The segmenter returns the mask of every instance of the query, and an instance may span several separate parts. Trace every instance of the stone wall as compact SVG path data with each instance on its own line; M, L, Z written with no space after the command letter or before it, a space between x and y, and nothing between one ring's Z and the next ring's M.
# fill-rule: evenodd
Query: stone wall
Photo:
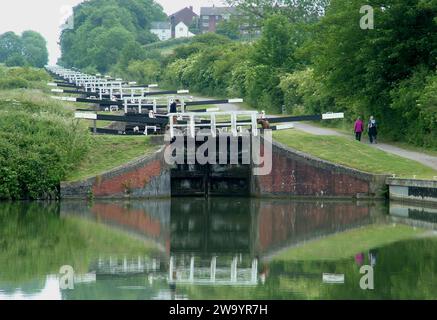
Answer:
M395 200L418 202L426 202L433 203L437 204L437 181L425 180L403 179L392 178L388 178L387 183L389 186L389 191L390 199Z
M260 197L273 196L284 197L297 196L320 197L351 198L381 198L385 197L387 190L385 182L387 176L383 175L375 175L366 173L322 160L288 147L277 142L273 142L273 153L272 174L265 176L253 176L251 184L252 195Z
M139 198L162 197L171 197L170 170L164 160L162 147L158 152L141 158L103 174L83 181L61 183L61 198L66 199L105 198Z

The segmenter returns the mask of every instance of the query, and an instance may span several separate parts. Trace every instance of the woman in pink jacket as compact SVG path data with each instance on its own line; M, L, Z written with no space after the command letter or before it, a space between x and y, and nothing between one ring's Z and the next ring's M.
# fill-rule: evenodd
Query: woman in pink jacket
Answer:
M364 131L364 124L360 117L359 116L355 123L354 130L356 138L357 141L361 141L362 134Z

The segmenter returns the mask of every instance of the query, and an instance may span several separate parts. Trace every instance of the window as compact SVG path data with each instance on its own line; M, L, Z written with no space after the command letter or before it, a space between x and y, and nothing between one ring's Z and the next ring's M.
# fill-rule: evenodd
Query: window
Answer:
M202 20L209 21L209 18L211 17L207 16L202 16Z
M182 28L181 26L179 29L180 32L183 32L184 30L183 26Z

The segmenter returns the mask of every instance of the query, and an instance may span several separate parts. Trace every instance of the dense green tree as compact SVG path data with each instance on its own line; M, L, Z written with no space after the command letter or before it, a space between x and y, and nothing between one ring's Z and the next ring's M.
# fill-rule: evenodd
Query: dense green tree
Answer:
M13 53L4 61L5 65L9 67L22 67L27 65L28 63L24 56L20 53Z
M48 53L46 40L38 33L34 31L24 31L21 37L12 32L8 32L0 35L0 63L2 62L9 66L23 66L27 65L35 67L44 67L48 61Z
M352 110L366 116L373 114L379 118L381 131L395 140L405 138L410 142L424 145L423 137L436 126L423 121L424 112L416 102L425 86L427 77L435 73L437 49L437 2L429 0L399 0L367 1L374 8L375 22L374 29L361 30L359 21L363 17L359 10L363 4L360 0L346 1L333 0L325 16L321 21L318 31L309 48L313 55L315 75L318 81L323 81L336 100L347 111Z
M240 32L240 26L239 22L235 19L234 19L227 21L225 20L221 22L217 25L217 31L216 29L217 34L220 34L229 38L233 40L235 40L239 39L241 35Z
M165 20L166 17L161 6L151 0L92 0L80 4L74 8L75 28L64 30L61 36L62 57L60 62L67 65L82 68L94 69L100 72L107 72L117 64L123 53L127 53L128 48L133 48L150 43L157 40L156 36L149 32L151 22ZM127 67L129 59L124 57L123 66ZM139 59L136 48L132 59Z
M0 63L4 62L13 55L17 54L21 55L23 49L22 40L19 36L12 32L7 32L1 35L0 36Z
M34 31L26 31L22 33L23 54L26 61L32 66L41 68L48 64L48 56L47 43L45 39L38 33Z
M323 13L330 0L225 0L229 5L237 7L247 14L264 19L273 14L280 14L288 17L290 21L294 23L301 22L316 22Z

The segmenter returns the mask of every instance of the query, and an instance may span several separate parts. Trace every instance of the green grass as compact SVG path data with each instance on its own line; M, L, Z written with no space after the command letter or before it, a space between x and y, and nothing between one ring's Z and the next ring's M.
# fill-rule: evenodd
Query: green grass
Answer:
M136 136L93 136L90 150L86 157L76 169L67 176L67 181L77 181L89 178L108 171L135 159L150 153L157 149L156 146L150 144L150 137Z
M349 123L345 120L336 120L338 121L326 122L316 122L312 121L307 123L322 128L330 129L340 133L348 135L353 139L355 138L352 128L353 124ZM378 142L392 145L396 147L410 151L422 153L432 156L437 156L437 149L433 148L420 147L404 142L395 141L388 139L383 136L378 136ZM363 137L366 141L368 138L367 134L364 133Z
M146 241L128 233L93 221L71 216L59 217L59 207L54 203L18 202L0 203L0 241L3 247L0 251L0 267L1 281L19 282L34 279L39 276L58 273L61 265L71 265L78 272L88 272L91 264L101 257L107 257L111 255L133 257L144 256L158 250L152 242Z
M337 234L318 240L309 242L301 246L293 248L282 253L275 257L274 260L338 260L355 256L356 253L368 251L369 249L382 247L392 243L416 237L425 232L425 230L403 225L374 225Z
M377 174L396 174L397 177L406 178L412 178L415 174L417 179L432 179L437 175L437 171L432 169L417 162L394 155L388 153L348 138L336 136L322 136L314 135L295 130L287 130L274 132L273 138L281 143L290 147L315 156L322 159L336 163L365 172Z

